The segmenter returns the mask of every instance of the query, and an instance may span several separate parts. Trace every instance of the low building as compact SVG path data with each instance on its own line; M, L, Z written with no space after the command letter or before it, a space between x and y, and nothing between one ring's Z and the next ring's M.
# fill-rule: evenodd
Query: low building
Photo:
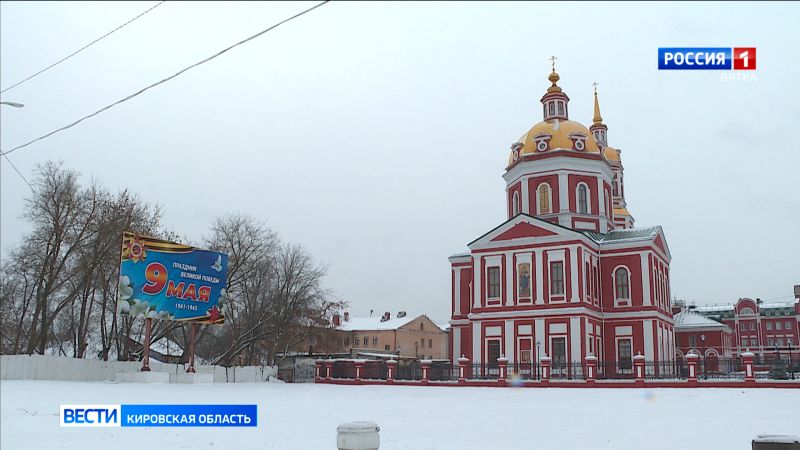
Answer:
M442 329L425 314L408 315L404 312L399 312L393 319L388 311L383 316L365 318L351 317L346 312L340 322L338 315L334 320L334 326L344 332L343 347L349 350L352 357L364 357L368 358L393 357L420 359L444 359L448 358L447 333Z
M732 330L729 326L701 315L687 308L685 308L673 317L676 347L676 359L681 366L686 354L691 352L700 355L706 370L711 373L726 371L727 362L733 357L733 351L734 339Z

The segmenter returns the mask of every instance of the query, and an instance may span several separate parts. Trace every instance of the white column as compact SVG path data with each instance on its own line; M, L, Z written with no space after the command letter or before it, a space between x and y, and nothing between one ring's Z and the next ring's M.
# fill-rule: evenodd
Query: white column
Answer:
M536 342L540 342L541 344L537 350L543 354L545 351L545 319L535 319L535 339L533 343L534 348L536 348ZM541 355L537 353L536 358L537 362Z
M542 251L541 249L534 249L535 265L536 284L535 301L536 304L543 304L543 273L544 269L542 265L543 264Z
M608 220L606 216L606 211L605 192L603 186L603 181L602 177L598 177L597 180L598 197L599 209L599 215L600 221L599 230L602 234L608 232Z
M505 357L508 358L509 362L512 363L515 361L514 343L514 320L505 320Z
M643 306L648 306L652 304L650 293L650 283L649 279L650 275L650 272L648 264L648 253L643 251L640 255L641 266L642 280L642 290Z
M460 271L461 273L461 268L457 266L454 270L454 283L455 281L454 290L454 313L457 315L461 315L460 304L461 289L460 286L461 282L460 277L461 279Z
M582 335L580 327L580 317L570 317L570 336L571 346L570 344L571 352L570 357L572 362L581 362L581 349L582 341L581 337Z
M644 355L647 361L652 361L654 356L654 351L653 320L649 319L643 321L644 349Z
M505 253L503 256L505 259L506 274L505 303L506 306L513 306L514 302L513 287L514 273L516 269L513 263L512 253Z
M480 302L482 289L481 282L481 278L483 271L483 269L480 264L481 258L480 256L473 256L473 296L473 307L478 309L481 305Z
M578 265L577 246L573 246L569 247L570 253L571 287L572 295L571 302L580 302L579 293L579 284L580 282L578 274Z
M462 354L461 347L461 327L451 327L453 334L453 361L450 361L455 365L457 360Z
M530 211L530 205L528 191L528 178L521 178L521 192L522 198L521 204L522 212L526 214L533 215Z
M481 343L482 339L480 323L476 321L472 323L473 348L472 355L472 359L474 363L480 363L482 360L482 352Z
M558 175L559 193L559 197L560 207L559 212L569 212L569 203L568 180L568 175L564 172L559 172Z

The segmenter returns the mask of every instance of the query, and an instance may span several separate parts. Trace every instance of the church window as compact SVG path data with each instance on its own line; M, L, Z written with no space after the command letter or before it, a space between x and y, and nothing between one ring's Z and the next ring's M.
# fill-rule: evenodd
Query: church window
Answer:
M614 197L618 197L619 195L618 180L618 176L615 174L612 182L613 194Z
M488 298L500 298L500 267L488 267L488 277L489 281L488 288Z
M519 214L519 194L518 192L514 192L513 196L512 205L512 215L515 216Z
M551 101L550 103L549 101L549 110L550 116L556 115L555 114L555 102Z
M630 370L632 367L632 343L630 339L621 339L617 341L618 348L618 352L619 368L623 370Z
M551 212L550 203L550 189L548 184L544 183L539 186L538 190L539 198L539 214L547 214Z
M588 214L588 200L587 187L582 184L578 186L577 195L578 193L578 213L583 214Z
M550 262L550 295L564 295L564 286L563 263L562 261Z
M585 149L585 145L583 140L579 139L577 140L576 140L574 145L576 150L581 151L582 151Z
M626 299L630 298L629 291L629 274L626 268L620 267L615 272L615 289L617 299Z
M541 152L547 150L547 147L548 145L546 140L542 139L537 144L537 150Z
M561 117L562 116L564 115L563 106L563 102L558 102L558 113Z

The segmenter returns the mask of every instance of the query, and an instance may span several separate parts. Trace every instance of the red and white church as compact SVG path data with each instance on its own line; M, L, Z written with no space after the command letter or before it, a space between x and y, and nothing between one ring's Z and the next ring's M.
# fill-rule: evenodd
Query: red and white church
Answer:
M661 226L638 228L627 209L621 152L608 145L607 126L603 123L595 91L593 122L589 128L569 119L569 97L557 83L560 78L554 69L548 78L551 84L541 99L544 118L512 145L504 175L508 220L468 244L469 252L450 256L452 272L451 362L463 354L475 363L491 365L502 355L512 363L528 363L550 355L554 369L572 362L580 364L589 354L624 371L630 368L631 356L641 354L649 361L669 365L674 361L675 345L669 283L670 252Z

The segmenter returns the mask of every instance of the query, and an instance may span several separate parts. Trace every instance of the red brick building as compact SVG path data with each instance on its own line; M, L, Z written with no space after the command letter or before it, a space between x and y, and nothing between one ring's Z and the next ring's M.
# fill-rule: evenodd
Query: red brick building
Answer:
M748 350L756 354L760 360L768 360L779 355L785 357L791 354L794 361L800 359L800 292L794 301L782 302L762 302L758 299L742 298L732 305L699 306L693 309L700 315L726 325L732 330L732 336L733 342L732 351L735 357Z
M735 344L733 331L729 326L706 317L688 308L684 308L673 317L676 347L676 358L682 367L685 355L691 352L700 356L707 370L712 373L724 371L725 367L721 367L720 361L729 361L734 355L733 347Z
M463 354L477 364L494 364L502 354L513 364L537 361L543 354L552 357L554 369L572 362L579 366L587 355L594 355L619 370L629 370L632 356L641 353L648 361L670 365L674 361L675 349L669 287L671 255L661 226L634 228L634 220L627 208L620 150L607 146L607 126L603 123L595 91L593 124L589 128L569 119L569 98L557 83L561 77L554 71L548 76L551 83L541 100L544 118L513 144L503 177L506 183L507 220L468 244L469 252L451 256L452 310L450 339L451 361Z

